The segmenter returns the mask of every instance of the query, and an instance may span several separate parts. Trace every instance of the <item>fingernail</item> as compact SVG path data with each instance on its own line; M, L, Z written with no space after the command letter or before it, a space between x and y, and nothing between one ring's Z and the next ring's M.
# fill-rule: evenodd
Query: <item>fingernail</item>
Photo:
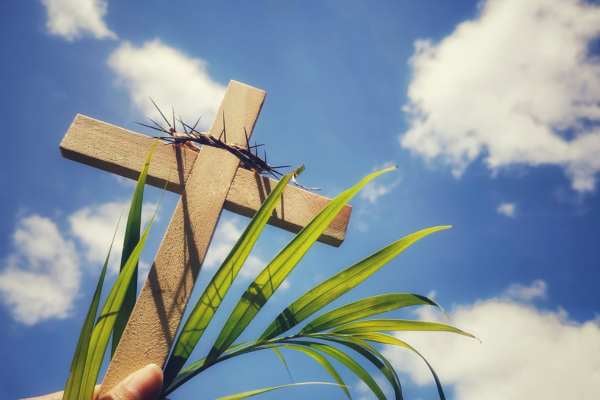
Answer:
M149 398L158 394L162 386L162 369L155 364L150 364L137 371L128 377L124 383L127 390L136 394L138 398L142 399Z

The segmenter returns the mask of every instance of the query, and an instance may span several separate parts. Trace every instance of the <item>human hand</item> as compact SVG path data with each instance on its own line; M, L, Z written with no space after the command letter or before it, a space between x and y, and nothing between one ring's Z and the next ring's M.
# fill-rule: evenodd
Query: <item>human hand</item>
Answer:
M156 400L161 391L163 380L163 374L161 369L155 364L150 364L145 367L135 372L130 375L117 385L110 392L95 400ZM63 396L63 392L57 392L52 394L26 399L23 400L62 400ZM95 392L97 393L100 386L97 386Z

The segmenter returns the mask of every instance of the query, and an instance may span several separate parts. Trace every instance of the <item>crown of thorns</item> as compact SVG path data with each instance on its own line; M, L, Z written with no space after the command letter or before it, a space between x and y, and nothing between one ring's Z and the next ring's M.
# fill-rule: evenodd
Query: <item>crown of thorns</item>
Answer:
M176 120L174 108L172 108L172 121L168 119L154 100L150 98L151 102L167 125L167 128L152 118L148 118L152 125L140 122L138 124L147 128L167 134L154 137L164 141L169 144L180 145L186 144L198 148L203 145L211 146L225 150L229 152L238 158L242 167L248 169L252 170L260 174L271 176L275 178L281 178L284 174L279 170L291 168L291 165L272 165L268 163L267 154L263 144L250 144L248 133L244 127L246 147L235 144L231 144L227 143L227 136L225 122L225 116L223 112L223 127L218 137L213 136L205 132L201 132L196 129L201 118L200 116L193 125L187 124L180 116ZM292 181L295 185L308 190L318 190L318 188L308 188L299 184L293 175ZM262 157L259 155L258 149L263 146ZM177 127L176 122L180 124L182 131L177 131Z

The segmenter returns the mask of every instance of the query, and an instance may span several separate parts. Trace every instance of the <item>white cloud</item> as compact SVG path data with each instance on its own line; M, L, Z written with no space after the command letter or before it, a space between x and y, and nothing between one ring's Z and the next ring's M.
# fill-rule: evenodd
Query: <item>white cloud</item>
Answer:
M50 33L64 38L70 42L85 35L90 35L97 39L115 39L117 36L106 25L103 19L107 11L107 2L104 0L42 0L42 4L46 7L47 17L46 27Z
M516 215L516 203L504 202L499 204L496 211L500 214L510 218L514 218Z
M362 189L359 194L359 198L363 200L363 204L358 205L355 209L354 214L355 226L360 232L365 233L369 231L370 226L374 219L379 218L376 208L373 207L380 199L393 191L401 182L401 178L397 176L397 171L392 172L396 177L392 180L388 177L383 177L376 181L371 182ZM396 165L391 161L386 162L373 167L372 172Z
M545 281L539 279L534 281L529 285L513 284L508 287L504 293L505 297L511 299L524 301L528 302L537 299L545 299L547 295L547 285Z
M126 41L110 55L108 62L110 67L118 77L118 81L127 89L129 96L134 105L147 116L162 121L148 98L153 98L170 117L171 107L175 107L175 112L185 120L193 123L200 115L202 128L208 127L212 122L224 93L225 88L210 77L207 69L206 62L198 58L193 58L155 39L144 44L140 47L136 47Z
M147 278L149 272L151 268L152 264L140 259L139 263L138 264L138 273L137 282L138 288L144 287L143 286Z
M424 40L415 42L415 52L410 62L414 74L408 90L409 101L405 108L409 115L409 130L400 138L402 146L429 160L440 160L449 165L455 176L460 176L468 165L481 156L492 171L512 165L553 165L563 167L570 179L573 189L584 192L595 188L595 174L600 171L600 64L600 59L588 56L588 46L600 33L600 6L577 0L489 0L482 3L479 17L459 24L453 32L438 43Z
M365 186L360 193L360 198L361 198L371 204L375 204L380 198L391 192L394 188L398 186L400 182L398 179L388 184L376 182L372 182Z
M116 227L117 222L121 215L121 222L113 246L111 258L110 269L113 274L118 272L125 230L125 224L129 203L127 200L122 202L110 202L88 206L80 209L71 214L68 219L70 226L71 234L79 240L85 250L85 259L92 265L96 267L104 262L111 241ZM145 203L142 209L142 228L150 220L156 209L157 205L153 203Z
M399 334L423 353L433 365L448 390L453 389L455 400L493 400L566 399L591 400L600 398L600 358L593 355L600 354L600 324L598 320L591 320L581 323L570 321L565 311L547 311L502 297L489 299L456 308L450 313L450 323L474 333L481 339L482 343L456 335L428 333ZM406 373L419 385L428 385L432 383L431 375L418 357L396 348L387 347L383 350L399 371ZM434 310L423 308L417 313L421 319L435 320Z
M235 244L237 240L241 235L245 229L240 218L234 217L222 217L216 229L210 246L204 261L204 266L210 269L219 267ZM248 278L253 278L266 266L266 262L254 254L250 254L245 264L240 271L240 276ZM281 285L284 289L288 287L288 283L284 281L285 285Z
M51 318L64 318L68 316L78 291L80 280L80 275L77 252L72 241L65 239L54 222L47 218L33 214L19 220L13 236L14 250L3 263L3 268L0 274L0 298L15 319L27 325L32 325Z
M56 223L50 219L34 214L20 219L13 235L14 250L2 263L0 274L0 299L7 307L14 319L27 325L31 325L50 319L68 317L79 290L81 271L80 262L83 258L97 272L106 256L119 216L123 216L114 244L111 259L110 270L114 275L118 272L124 234L126 214L128 202L110 202L81 208L68 216L69 228L66 234L61 233ZM155 212L156 204L144 203L141 222L145 224ZM147 274L150 265L140 260L139 275L140 284Z

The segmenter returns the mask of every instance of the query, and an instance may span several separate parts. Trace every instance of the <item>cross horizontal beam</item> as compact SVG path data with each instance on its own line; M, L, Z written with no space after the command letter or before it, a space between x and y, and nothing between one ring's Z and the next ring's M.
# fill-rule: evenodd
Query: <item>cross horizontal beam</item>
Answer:
M137 179L153 139L147 136L79 114L74 119L60 145L62 155L67 158L132 179ZM306 225L330 201L326 197L289 185L285 190L280 203L269 221L270 224L295 233ZM181 170L179 169L176 153L171 145L160 145L153 156L148 175L147 183L177 193L181 192L195 162L198 152L181 145ZM224 205L225 209L246 216L252 216L275 185L276 181L259 175L242 167L238 168ZM352 209L348 204L339 214L318 241L338 247L344 240Z

